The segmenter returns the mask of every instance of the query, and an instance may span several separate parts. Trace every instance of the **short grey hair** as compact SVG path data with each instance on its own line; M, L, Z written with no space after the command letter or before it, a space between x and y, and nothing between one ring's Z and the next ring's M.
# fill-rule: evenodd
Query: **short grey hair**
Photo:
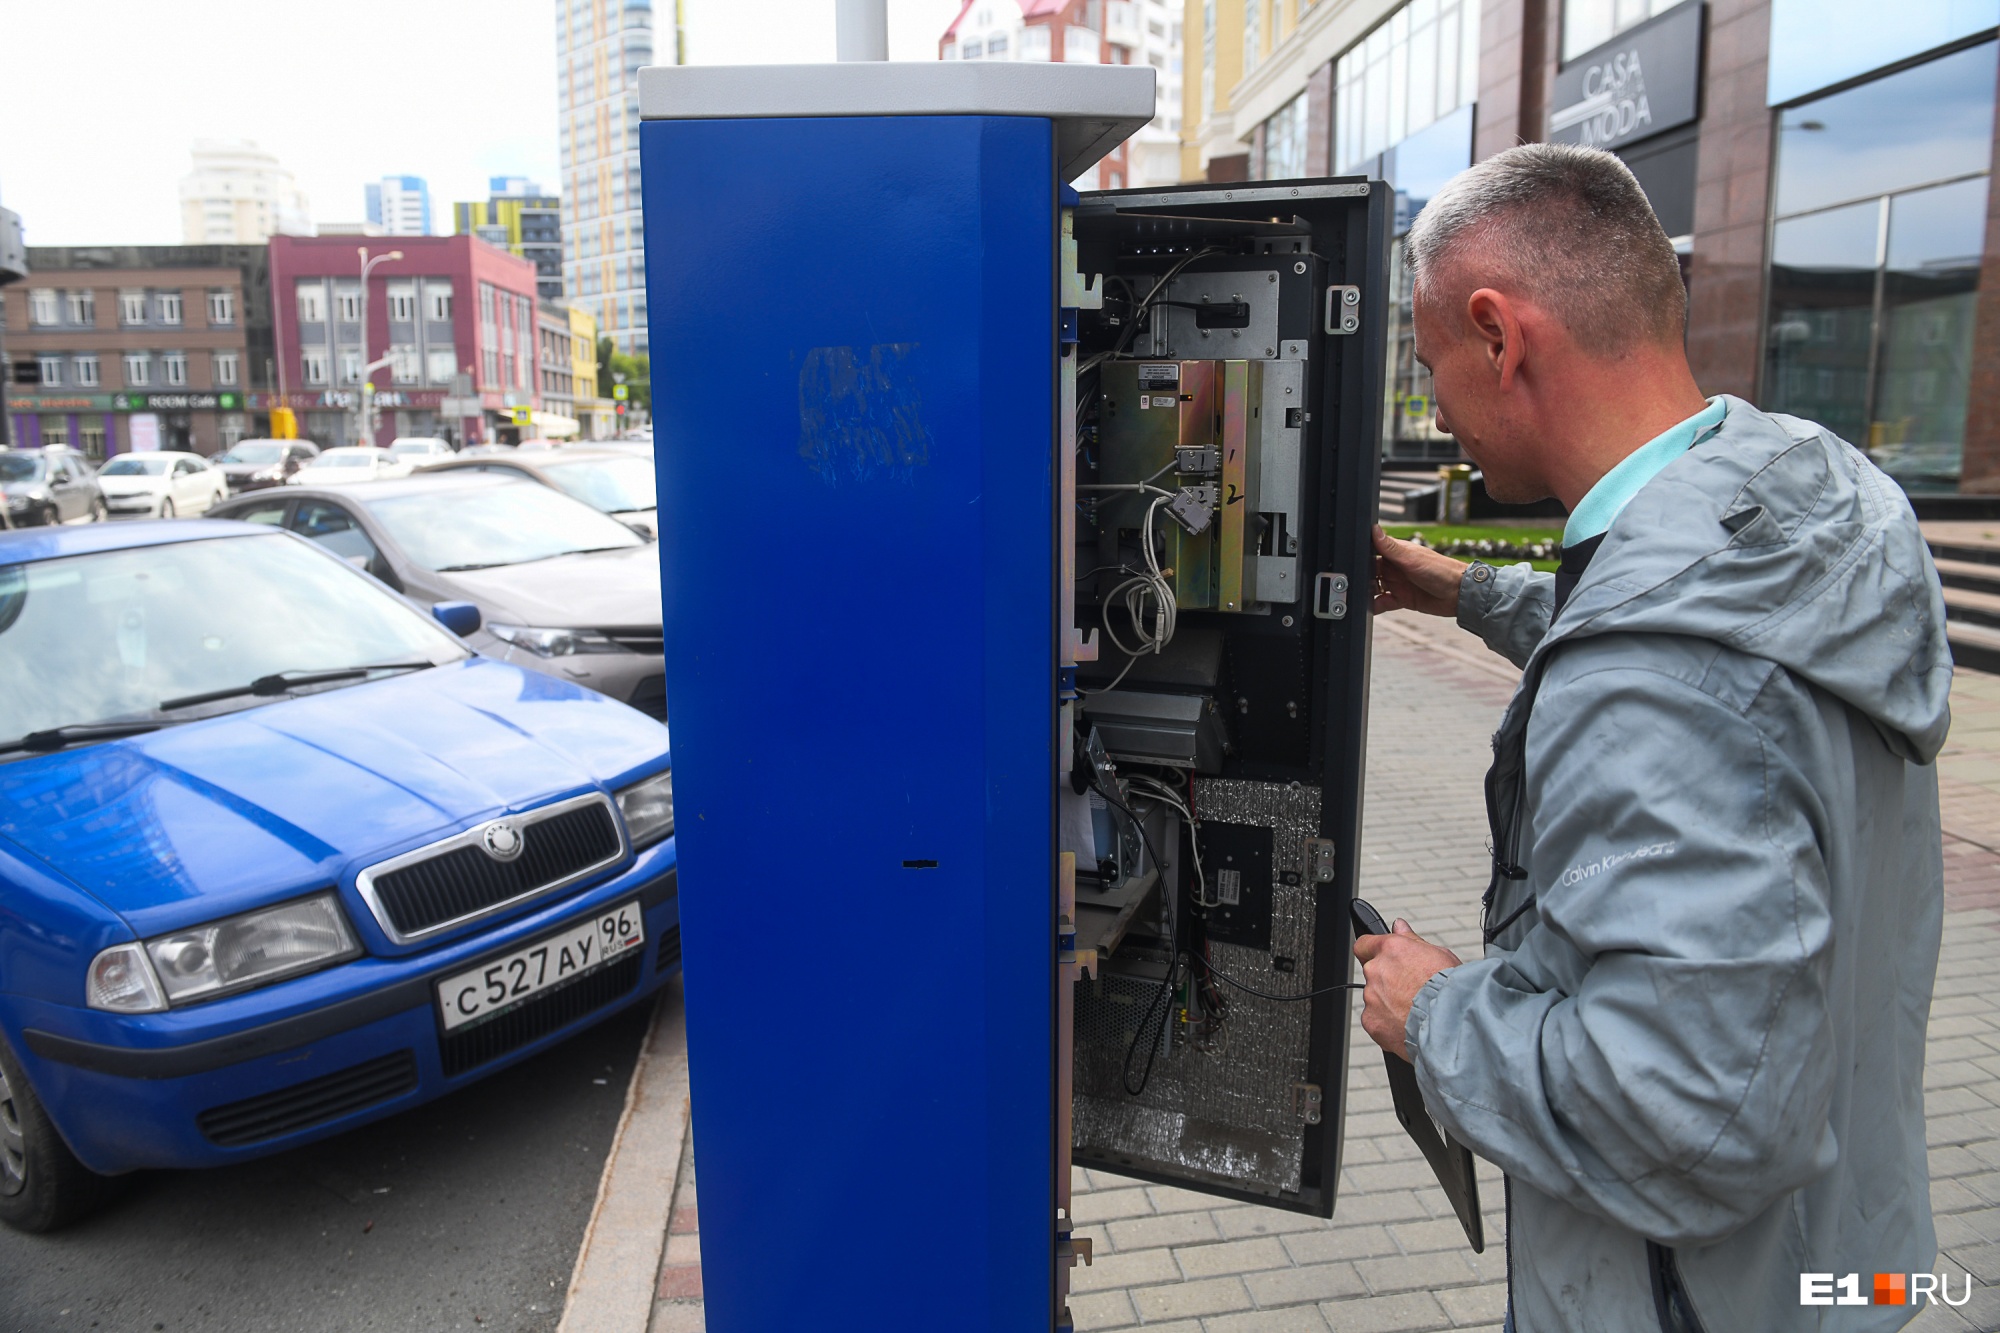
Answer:
M1686 297L1677 256L1638 181L1622 161L1606 151L1565 144L1534 143L1507 150L1457 175L1425 204L1406 240L1405 261L1425 299L1442 298L1454 304L1482 286L1518 294L1555 315L1582 345L1615 354L1642 340L1677 343L1685 334Z

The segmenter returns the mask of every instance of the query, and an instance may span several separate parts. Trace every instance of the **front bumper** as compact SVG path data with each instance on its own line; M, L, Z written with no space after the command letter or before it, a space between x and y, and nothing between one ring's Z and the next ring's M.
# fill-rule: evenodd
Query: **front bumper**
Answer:
M158 515L162 497L154 494L134 494L125 496L106 495L108 513L114 518L143 517L153 517Z
M373 956L228 999L152 1015L122 1016L0 994L0 1024L54 1122L77 1157L93 1170L110 1175L145 1168L195 1168L244 1160L319 1139L424 1102L520 1061L650 996L679 969L679 936L676 855L672 838L638 854L622 873L528 912L422 952L400 957ZM644 947L563 987L543 992L490 1024L446 1037L432 990L445 977L634 896L641 901L647 931Z

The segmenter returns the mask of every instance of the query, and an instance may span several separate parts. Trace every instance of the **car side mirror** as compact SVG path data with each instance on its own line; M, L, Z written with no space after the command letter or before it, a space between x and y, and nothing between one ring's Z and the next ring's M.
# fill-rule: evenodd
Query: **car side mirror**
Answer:
M479 608L471 602L456 601L435 603L432 608L433 617L446 628L461 638L468 637L481 627L482 617Z

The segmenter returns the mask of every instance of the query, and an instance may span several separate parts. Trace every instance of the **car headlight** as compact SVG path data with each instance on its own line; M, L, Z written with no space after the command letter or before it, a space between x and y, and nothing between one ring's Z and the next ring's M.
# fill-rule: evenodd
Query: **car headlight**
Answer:
M625 652L625 648L605 635L593 630L525 627L490 622L486 627L496 638L515 646L526 648L539 656L550 657L584 654Z
M274 481L281 480L284 475L282 467L273 467L259 470L252 474L252 479L263 481Z
M673 778L671 770L618 791L616 798L626 824L629 841L635 851L669 836L674 832Z
M128 1012L145 1012L259 986L358 955L362 952L333 894L327 893L149 939L143 944L123 944L98 954L89 971L88 1003L91 1007Z

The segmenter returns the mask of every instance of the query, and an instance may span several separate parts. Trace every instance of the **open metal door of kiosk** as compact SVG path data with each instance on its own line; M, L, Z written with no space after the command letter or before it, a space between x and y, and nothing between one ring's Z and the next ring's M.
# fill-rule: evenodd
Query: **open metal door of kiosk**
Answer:
M1349 900L1355 895L1365 742L1371 570L1383 389L1388 193L1381 182L1319 180L1084 194L1068 227L1083 302L1062 377L1075 464L1072 635L1076 696L1065 708L1073 764L1057 798L1067 901L1074 861L1071 1146L1075 1163L1324 1217L1332 1215L1339 1172L1351 979Z
M1335 1202L1349 1004L1348 913L1358 856L1368 645L1367 601L1382 405L1388 194L1382 182L1321 180L1079 196L1065 185L1156 113L1152 68L1033 62L897 62L866 65L648 68L640 76L648 311L694 1145L702 1176L705 1313L713 1333L1067 1329L1071 1160L1325 1217Z

